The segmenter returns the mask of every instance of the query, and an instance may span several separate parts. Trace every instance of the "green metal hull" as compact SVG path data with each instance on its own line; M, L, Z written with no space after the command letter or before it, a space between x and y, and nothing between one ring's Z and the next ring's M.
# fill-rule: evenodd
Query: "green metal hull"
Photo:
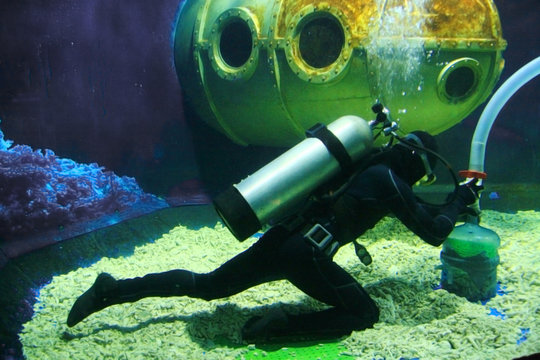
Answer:
M241 145L291 146L303 139L305 130L318 122L327 124L344 115L356 115L369 120L373 117L371 106L377 101L383 102L404 132L420 129L437 134L460 122L489 96L503 68L502 51L507 47L502 35L497 10L491 0L346 1L273 0L231 1L186 0L181 8L176 28L174 49L176 70L187 101L204 121Z

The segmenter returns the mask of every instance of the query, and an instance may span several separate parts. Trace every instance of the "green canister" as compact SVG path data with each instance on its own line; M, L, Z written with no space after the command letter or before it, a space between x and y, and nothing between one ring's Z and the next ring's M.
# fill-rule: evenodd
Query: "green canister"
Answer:
M497 275L497 266L499 262L498 248L500 244L500 238L495 232L476 224L467 222L456 227L444 242L440 257L442 262L441 284L443 289L464 297L471 301L486 300L496 295Z

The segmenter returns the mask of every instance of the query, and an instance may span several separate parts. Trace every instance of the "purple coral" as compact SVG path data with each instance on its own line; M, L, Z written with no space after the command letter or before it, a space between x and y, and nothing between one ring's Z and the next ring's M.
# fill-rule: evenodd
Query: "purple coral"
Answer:
M120 177L96 164L79 164L70 159L58 158L52 150L35 150L25 145L12 146L12 141L4 140L4 135L0 129L0 239L13 239L53 229L61 229L75 223L80 223L97 219L102 216L109 215L128 209L137 204L153 204L149 207L154 209L167 207L167 203L153 195L147 194L141 189L133 178L125 176Z

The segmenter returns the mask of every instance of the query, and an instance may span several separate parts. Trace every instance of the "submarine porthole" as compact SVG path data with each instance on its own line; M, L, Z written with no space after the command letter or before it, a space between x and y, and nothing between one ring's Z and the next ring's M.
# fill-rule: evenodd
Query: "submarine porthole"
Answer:
M241 67L248 61L251 55L253 46L253 43L250 26L240 19L233 19L228 24L223 27L220 38L219 49L221 57L226 64L231 67Z
M478 86L480 75L480 67L479 62L471 58L462 58L450 62L441 72L438 78L438 87L441 98L451 103L456 103L464 101L472 96L475 92Z
M475 83L475 75L471 68L465 67L461 67L452 72L448 77L447 81L445 86L446 92L451 98L461 98L468 94L473 87Z
M317 6L310 4L301 9L287 21L285 35L285 50L288 64L293 72L303 81L316 84L328 84L339 80L347 73L352 56L352 42L351 27L348 22L348 18L338 9L332 6L324 7L324 10Z
M302 27L299 38L299 50L302 58L306 64L314 68L324 68L334 63L339 58L345 42L345 35L341 25L334 17L325 16L323 17L313 18Z

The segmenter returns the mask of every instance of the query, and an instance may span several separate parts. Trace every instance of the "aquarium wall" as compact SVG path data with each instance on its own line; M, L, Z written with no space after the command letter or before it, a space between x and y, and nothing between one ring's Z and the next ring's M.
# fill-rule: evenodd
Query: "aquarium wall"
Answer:
M41 242L16 250L3 249L8 258L40 246L165 207L209 203L212 196L232 182L238 181L284 150L279 148L241 147L206 126L183 102L182 85L178 80L173 57L173 33L179 6L179 1L98 1L53 0L49 1L3 1L0 6L0 128L2 135L0 146L0 237L3 245L23 239L39 237ZM537 100L539 80L535 79L518 92L503 109L491 132L487 149L486 168L490 182L497 183L538 184L540 177L538 109ZM537 3L533 0L496 0L507 45L503 54L506 64L499 85L524 64L539 55ZM442 152L458 170L467 167L469 144L483 105L459 124L438 136ZM444 183L450 181L443 172L440 177Z

